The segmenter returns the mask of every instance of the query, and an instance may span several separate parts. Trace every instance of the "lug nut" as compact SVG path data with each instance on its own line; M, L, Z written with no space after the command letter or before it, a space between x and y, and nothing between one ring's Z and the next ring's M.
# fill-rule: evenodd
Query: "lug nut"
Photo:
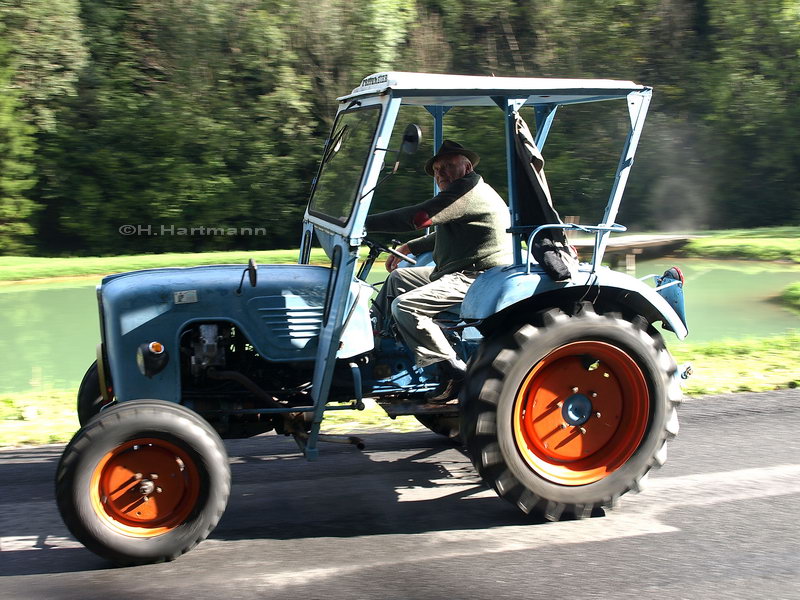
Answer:
M573 393L577 393L579 390L580 389L576 386L571 388Z

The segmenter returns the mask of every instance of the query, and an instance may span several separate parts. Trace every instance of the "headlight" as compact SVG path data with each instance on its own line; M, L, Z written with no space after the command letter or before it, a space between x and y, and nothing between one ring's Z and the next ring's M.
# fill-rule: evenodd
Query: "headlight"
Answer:
M152 377L162 371L165 367L168 361L168 354L164 345L156 340L151 342L142 344L138 347L136 357L137 365L141 373L148 377Z

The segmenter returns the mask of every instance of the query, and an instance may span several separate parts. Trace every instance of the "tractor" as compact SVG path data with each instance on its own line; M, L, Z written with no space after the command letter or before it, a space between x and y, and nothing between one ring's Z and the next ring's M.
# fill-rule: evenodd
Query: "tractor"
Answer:
M680 268L640 279L602 264L610 234L627 230L616 221L653 89L625 80L496 77L384 72L371 75L341 99L304 212L297 264L239 264L143 270L106 276L97 288L101 333L96 360L86 373L78 391L79 430L65 448L57 469L56 496L62 518L76 539L97 554L122 566L173 560L209 536L224 512L232 483L224 440L273 433L294 437L305 458L317 458L322 441L344 441L363 447L362 439L320 433L326 411L363 409L367 398L381 406L390 418L413 414L424 426L461 444L484 483L524 513L553 520L590 517L615 504L622 494L640 489L649 471L666 461L668 441L677 434L682 372L668 351L657 326L683 339L687 333ZM428 404L424 395L438 385L436 370L418 367L400 335L379 335L369 309L375 290L369 271L382 252L398 253L390 243L369 237L364 224L377 189L390 179L401 161L418 151L423 127L430 128L434 150L442 144L447 112L464 107L495 112L503 137L513 262L481 272L461 304L440 315L439 322L469 370L456 401ZM603 214L586 224L564 222L554 207L544 170L542 153L557 112L593 102L624 102L625 139ZM592 255L582 260L571 245L567 234L593 239ZM421 125L400 119L409 107L432 121ZM401 256L405 265L430 264L431 256ZM312 247L324 249L325 264L311 264ZM532 128L522 117L533 114Z

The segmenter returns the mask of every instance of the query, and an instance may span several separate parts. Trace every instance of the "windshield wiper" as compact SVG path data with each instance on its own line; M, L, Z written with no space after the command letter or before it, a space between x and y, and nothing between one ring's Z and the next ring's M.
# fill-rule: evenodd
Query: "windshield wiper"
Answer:
M322 165L325 165L341 148L343 144L345 135L349 129L350 125L345 124L332 136L329 144L322 161Z
M322 161L323 166L340 150L344 142L344 138L350 128L350 124L345 124L331 136L330 142L326 148ZM357 100L352 100L345 110L346 112L355 106L361 106L361 102Z

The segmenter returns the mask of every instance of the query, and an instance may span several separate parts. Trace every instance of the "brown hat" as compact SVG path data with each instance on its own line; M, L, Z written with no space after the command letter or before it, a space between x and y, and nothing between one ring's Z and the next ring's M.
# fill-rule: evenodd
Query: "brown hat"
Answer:
M437 153L427 161L424 167L425 171L428 175L433 176L433 166L434 162L443 157L449 155L462 155L469 159L473 167L477 166L480 160L479 154L465 148L456 142L449 140L444 140Z

